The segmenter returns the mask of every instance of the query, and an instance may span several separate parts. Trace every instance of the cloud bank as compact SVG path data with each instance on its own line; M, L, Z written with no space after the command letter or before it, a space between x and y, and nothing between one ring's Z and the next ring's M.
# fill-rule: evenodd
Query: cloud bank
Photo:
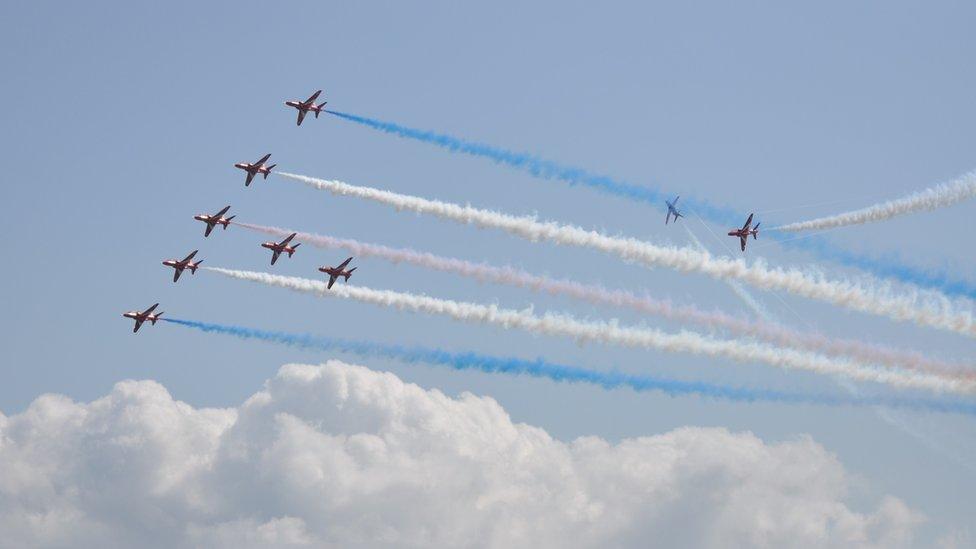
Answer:
M624 547L628 546L711 547L777 546L782 547L895 547L909 545L921 516L897 498L886 495L865 511L854 510L846 501L854 483L837 459L807 436L770 445L749 433L694 427L612 443L593 436L562 443L537 427L515 423L495 400L466 393L456 398L400 381L396 376L332 361L320 366L286 365L257 393L235 409L199 409L173 399L163 386L151 381L120 381L106 397L82 404L54 394L38 397L25 412L0 419L0 529L10 546L317 547L451 546L456 547Z

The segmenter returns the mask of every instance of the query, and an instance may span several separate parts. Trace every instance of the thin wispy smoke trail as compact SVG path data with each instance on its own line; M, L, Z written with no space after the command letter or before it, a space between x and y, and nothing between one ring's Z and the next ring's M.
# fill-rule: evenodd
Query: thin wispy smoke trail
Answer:
M475 142L444 134L408 127L392 122L336 111L326 111L345 120L394 135L435 145L453 152L459 152L488 159L538 177L583 185L611 194L633 200L652 204L660 209L669 196L656 189L638 185L607 176L591 173L583 169L539 158L533 155ZM782 242L787 247L804 250L829 260L860 269L881 277L889 277L902 282L937 290L952 295L976 299L976 286L972 282L955 279L944 271L927 270L910 267L892 258L881 258L858 255L829 244L821 239L812 242L808 240ZM724 226L737 227L743 222L744 212L717 206L694 197L684 196L682 200L687 210ZM785 239L775 233L767 233L767 238L781 242Z
M924 211L929 211L953 205L976 197L976 172L970 172L953 181L925 189L901 198L887 201L868 207L835 215L780 226L775 229L786 231L798 231L822 229L861 224L886 220L898 216Z
M485 355L472 352L456 353L442 350L411 346L387 345L377 343L265 330L171 318L163 318L167 322L206 332L264 341L305 349L351 353L363 357L376 357L389 358L410 364L421 363L446 366L456 370L476 370L488 373L502 373L512 375L525 375L559 382L592 384L609 390L626 387L638 392L656 391L673 397L692 395L739 402L773 402L797 404L864 406L885 406L939 412L976 415L976 404L959 401L888 397L852 398L827 394L808 394L718 385L702 382L684 381L651 376L599 371L552 363L541 359L531 360Z
M851 356L862 361L921 371L976 381L976 373L961 366L927 358L919 353L898 350L848 339L831 338L814 332L799 332L759 319L746 320L720 311L703 311L693 306L681 305L619 289L610 289L597 285L533 274L510 266L499 266L440 256L407 248L398 248L323 235L241 222L232 222L239 226L273 236L287 236L297 231L297 240L322 248L347 250L358 256L377 257L396 263L407 263L426 268L473 278L479 281L509 285L556 295L562 295L596 304L625 308L675 321L690 322L713 329L723 329L738 335L756 337L781 346L801 348L834 356Z
M626 261L638 262L647 266L671 268L683 272L697 272L722 280L735 279L766 290L783 290L805 297L863 312L976 337L976 324L971 310L961 310L945 296L934 292L916 291L897 296L879 281L867 285L844 281L831 280L795 269L772 268L759 261L749 264L740 259L718 258L690 247L659 246L632 238L615 237L573 226L538 220L532 217L521 217L376 189L282 172L278 175L339 196L350 196L390 205L397 209L432 215L459 223L503 230L525 239L595 249L617 256Z
M566 315L548 314L538 316L527 310L502 309L496 306L434 298L426 296L348 285L334 286L331 290L321 281L258 272L234 270L215 267L202 267L208 271L234 278L311 294L321 297L335 297L404 310L444 316L466 322L487 324L539 334L568 337L582 343L592 341L607 344L654 349L666 352L684 353L727 358L741 362L760 362L787 369L798 369L844 376L855 380L885 383L895 386L964 393L976 393L976 384L928 374L890 370L842 359L832 359L813 353L769 346L755 342L713 339L694 332L684 331L672 334L649 328L622 326L615 322L582 321Z

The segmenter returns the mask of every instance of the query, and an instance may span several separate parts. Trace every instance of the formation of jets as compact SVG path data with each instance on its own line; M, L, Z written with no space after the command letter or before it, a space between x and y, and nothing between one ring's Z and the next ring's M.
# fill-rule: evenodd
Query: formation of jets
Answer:
M261 175L266 180L277 164L268 164L272 154L268 153L254 163L244 162L237 163L233 166L246 172L245 186L249 187L256 176ZM226 216L232 206L228 205L213 214L199 214L194 216L195 220L205 223L204 237L209 237L215 227L220 226L226 230L236 215ZM308 113L313 113L316 118L323 112L326 102L315 104L322 91L318 90L304 101L285 101L286 105L298 111L297 125L300 125ZM174 269L173 282L177 282L185 270L189 270L194 275L203 260L193 261L199 250L194 250L182 259L168 259L161 261L163 265ZM271 265L274 265L283 252L291 257L301 243L292 243L298 233L293 233L279 242L265 242L260 245L272 251ZM144 311L130 311L123 313L122 317L134 319L133 334L148 320L153 326L163 313L155 311L160 303L156 303ZM328 288L332 288L337 279L342 278L347 282L355 268L345 269L354 258L350 257L336 267L320 267L318 270L329 275Z
M308 113L312 113L317 118L325 109L326 101L315 104L323 90L318 90L303 101L291 100L285 101L285 105L298 110L297 125L301 125ZM254 163L244 162L237 163L233 166L246 172L245 187L249 187L256 175L261 175L266 180L277 164L267 164L272 154L268 153ZM219 225L226 230L235 216L224 216L230 209L229 205L213 214L198 214L193 218L206 224L204 236L209 237L214 228ZM266 241L260 245L272 251L271 265L275 265L282 253L286 253L290 259L301 243L290 244L298 233L293 233L280 242ZM184 270L189 269L193 275L203 260L193 261L199 250L195 250L181 260L167 259L161 263L174 269L173 281L177 283ZM357 268L345 269L354 258L350 257L335 267L323 266L317 270L329 276L327 286L330 290L340 277L347 281ZM752 227L753 215L751 213L742 228L730 231L727 235L739 238L741 251L745 251L749 235L757 240L759 223ZM130 311L123 314L124 317L134 319L136 324L132 332L137 332L144 322L149 321L154 324L163 313L152 313L160 304L156 304L144 311ZM680 196L675 196L674 200L665 200L667 208L665 225L684 217L676 206Z
M728 236L736 237L740 239L740 249L744 252L746 248L748 237L752 236L754 240L758 237L760 222L753 227L752 222L754 214L750 213L743 227L739 229L734 229L728 233ZM680 197L676 196L673 200L665 200L667 208L666 219L666 226L672 217L675 222L684 215L677 209L676 205Z

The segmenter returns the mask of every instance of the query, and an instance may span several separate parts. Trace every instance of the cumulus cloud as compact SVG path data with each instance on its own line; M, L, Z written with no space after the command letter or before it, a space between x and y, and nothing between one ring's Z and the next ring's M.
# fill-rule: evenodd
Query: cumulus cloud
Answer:
M62 396L42 395L23 413L0 417L0 529L11 546L381 547L386 546L517 547L693 546L698 547L773 546L777 547L896 546L909 544L921 516L895 497L884 497L872 510L856 511L846 503L851 480L837 459L808 437L769 445L750 433L694 427L612 443L597 437L583 437L567 443L554 439L538 427L514 423L497 401L466 393L456 398L403 382L393 375L332 361L320 366L286 365L257 393L235 409L199 409L175 400L160 384L150 381L119 382L107 396L89 403L76 403Z

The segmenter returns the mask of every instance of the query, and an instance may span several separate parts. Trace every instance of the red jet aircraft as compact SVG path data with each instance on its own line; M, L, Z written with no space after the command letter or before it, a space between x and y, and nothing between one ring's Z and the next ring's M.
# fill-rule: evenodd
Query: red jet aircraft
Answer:
M276 164L265 166L265 164L271 156L270 152L254 163L249 163L243 162L234 164L234 167L241 169L247 172L245 184L246 187L250 185L256 174L263 174L265 181Z
M224 217L222 216L230 209L229 205L212 215L202 214L195 215L193 219L207 223L207 225L205 232L205 237L209 236L216 225L222 225L225 230L231 221L236 216Z
M331 289L333 285L340 276L344 278L346 282L356 268L355 267L346 271L342 270L352 261L353 257L348 258L337 267L320 267L318 270L329 275L328 289Z
M327 102L323 101L322 103L317 105L314 103L317 98L321 94L322 90L318 90L305 101L300 101L290 100L285 102L285 105L291 107L296 108L298 111L297 125L300 126L307 113L312 112L318 119L319 114L324 111L324 107Z
M162 262L163 265L175 268L173 283L177 282L184 269L189 269L193 275L202 261L202 260L194 262L191 261L198 252L198 250L195 250L182 260L169 259Z
M293 246L288 246L289 242L298 234L293 232L292 234L279 243L273 242L265 242L260 245L273 251L273 255L271 261L271 265L274 265L281 253L286 252L290 258L300 244L301 243L297 243Z
M137 332L143 323L148 320L153 326L163 313L162 311L156 314L152 314L154 310L158 307L159 303L156 303L143 312L135 311L131 311L123 313L122 317L130 318L135 320L135 325L133 331L133 333Z
M738 237L740 240L741 251L744 251L746 247L748 236L752 235L753 239L757 239L760 223L756 223L755 227L751 227L754 214L751 213L742 228L728 232L728 236Z

